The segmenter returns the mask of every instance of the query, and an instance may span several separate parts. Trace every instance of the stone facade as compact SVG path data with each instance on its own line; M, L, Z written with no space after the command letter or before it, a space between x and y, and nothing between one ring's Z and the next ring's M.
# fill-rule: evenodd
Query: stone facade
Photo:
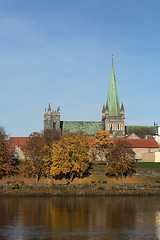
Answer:
M49 103L48 109L47 113L45 110L44 119L44 129L51 129L60 130L60 109L58 106L57 110L53 111L51 111L51 107Z
M103 107L102 114L102 121L104 124L104 128L105 130L110 132L113 136L114 137L123 137L125 134L125 127L124 118L125 120L124 113L124 109L122 106L121 109L119 116L109 116L109 114L108 107L104 108Z

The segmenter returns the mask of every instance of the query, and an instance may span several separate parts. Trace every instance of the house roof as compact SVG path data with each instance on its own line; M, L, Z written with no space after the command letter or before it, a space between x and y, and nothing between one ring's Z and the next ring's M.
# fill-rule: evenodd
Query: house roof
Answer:
M123 138L119 139L113 139L114 142L121 140L124 140L132 145L132 148L159 148L159 146L157 142L153 139L132 139Z
M123 137L125 138L121 138L111 139L115 142L119 141L124 140L132 145L132 148L159 148L159 146L155 139L131 139L127 138ZM23 151L29 138L30 137L10 137L9 144L10 153L14 151L16 146L20 147L22 151ZM90 143L92 141L93 141L92 137L91 139L89 138Z
M130 133L132 134L129 134L123 137L123 139L141 139L139 136L134 133Z
M21 150L25 150L24 149L29 138L30 137L10 137L9 144L9 146L10 152L14 151L16 146L21 148Z

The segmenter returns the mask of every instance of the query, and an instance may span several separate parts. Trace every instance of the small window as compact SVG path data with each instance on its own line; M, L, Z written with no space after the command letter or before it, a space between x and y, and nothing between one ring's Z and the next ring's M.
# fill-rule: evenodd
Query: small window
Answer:
M53 129L56 129L56 122L53 122Z

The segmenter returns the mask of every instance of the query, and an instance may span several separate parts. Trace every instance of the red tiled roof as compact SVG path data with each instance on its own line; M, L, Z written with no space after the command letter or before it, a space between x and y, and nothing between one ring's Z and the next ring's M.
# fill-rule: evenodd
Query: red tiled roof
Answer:
M124 138L126 139L122 138L114 138L116 139L111 139L115 142L122 140L124 140L132 145L132 148L159 148L159 146L157 142L153 139L130 139ZM20 147L23 151L24 149L26 144L29 139L29 137L10 137L9 146L10 152L14 151L16 146ZM91 140L89 137L89 142L91 142L93 141L92 137Z
M133 148L159 148L159 146L157 142L153 139L127 139L126 137L125 141L131 144ZM113 139L114 142L121 140L124 140L122 139Z
M26 144L29 138L30 137L10 137L9 144L9 146L10 152L14 151L16 146L20 147L23 151L24 149Z

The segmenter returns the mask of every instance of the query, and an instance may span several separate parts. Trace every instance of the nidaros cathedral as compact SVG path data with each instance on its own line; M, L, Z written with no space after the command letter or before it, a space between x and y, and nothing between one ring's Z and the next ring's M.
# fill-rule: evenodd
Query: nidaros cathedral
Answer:
M108 130L113 138L123 137L127 134L132 133L134 133L138 131L144 131L148 136L155 135L158 133L158 127L155 123L154 126L125 126L125 112L123 103L120 105L119 101L118 92L116 84L116 80L113 61L112 62L112 66L109 85L108 92L108 94L106 104L103 105L102 112L102 117L101 121L61 121L60 118L60 107L57 108L57 110L52 111L49 103L48 110L45 112L44 117L44 129L54 129L59 130L63 132L74 133L86 133L91 136L97 131L104 130Z

